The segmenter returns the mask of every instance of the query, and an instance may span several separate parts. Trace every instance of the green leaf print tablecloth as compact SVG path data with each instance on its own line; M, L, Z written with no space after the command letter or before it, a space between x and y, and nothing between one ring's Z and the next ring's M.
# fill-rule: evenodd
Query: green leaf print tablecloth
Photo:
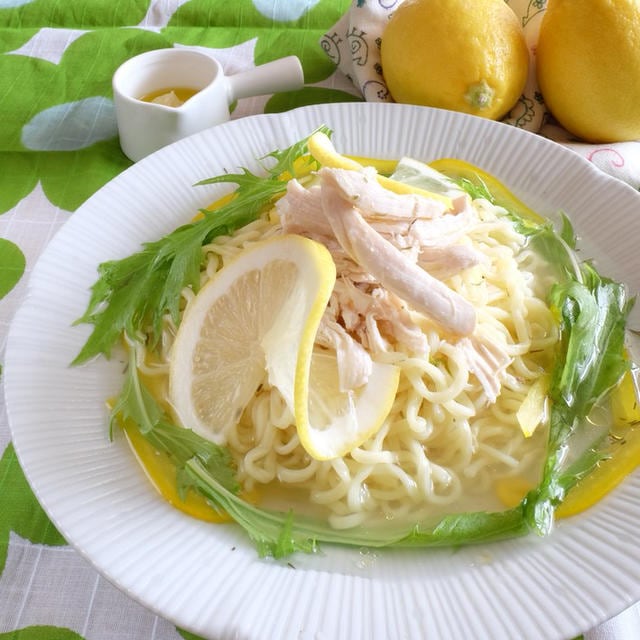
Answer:
M236 118L255 113L277 112L312 103L361 100L361 96L320 44L324 33L339 37L332 29L351 6L348 0L0 0L0 367L2 363L11 319L25 295L29 273L50 239L88 197L131 164L119 148L110 79L122 61L147 50L176 46L212 48L228 73L240 71L285 55L298 55L304 68L305 86L298 91L239 101L231 117ZM194 637L141 606L101 577L62 537L40 507L23 474L12 446L3 393L0 387L0 640L140 639L169 640ZM640 617L634 607L596 630L584 630L587 640L606 637L618 640L640 637Z

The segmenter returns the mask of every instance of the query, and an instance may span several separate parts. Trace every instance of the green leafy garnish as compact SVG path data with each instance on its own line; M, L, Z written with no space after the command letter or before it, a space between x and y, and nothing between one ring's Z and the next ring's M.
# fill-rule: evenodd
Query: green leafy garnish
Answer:
M459 179L457 184L473 198L480 197L505 208L517 231L528 237L529 245L541 255L555 268L559 281L550 291L548 302L559 319L561 340L556 356L549 392L551 402L550 425L546 459L540 484L524 498L522 505L524 517L529 529L545 535L552 528L554 508L563 500L568 490L593 468L605 453L598 448L588 449L567 469L563 468L564 453L578 425L585 420L596 403L617 384L630 364L625 355L624 345L626 325L634 301L628 299L625 287L601 276L591 264L577 261L575 253L577 242L574 229L565 213L560 213L558 230L551 221L537 222L519 212L517 208L493 197L483 180L477 177Z
M625 326L634 301L628 299L624 286L599 276L591 265L584 263L581 267L581 281L571 280L554 286L550 294L550 303L559 313L561 320L561 342L552 376L549 394L552 404L547 455L542 482L526 499L526 512L530 525L545 533L551 528L553 510L563 499L567 491L586 471L578 466L572 475L562 470L562 454L577 426L584 421L595 404L617 384L630 364L624 353ZM596 450L582 460L591 469L598 455Z
M529 238L530 246L549 261L552 266L557 270L560 277L569 278L580 277L580 267L575 257L576 239L573 228L570 221L566 215L560 214L560 228L556 229L551 221L539 220L532 219L527 207L514 197L507 201L502 201L491 193L490 188L482 178L475 173L465 177L455 177L449 178L454 182L473 199L483 199L493 204L504 208L517 231Z
M180 292L186 285L198 291L202 259L202 246L218 236L231 233L258 218L267 205L286 190L286 180L282 177L296 175L295 162L307 155L307 138L282 151L273 151L263 158L264 175L256 175L245 169L239 173L223 175L201 181L196 184L234 183L238 186L231 201L214 211L201 210L202 218L179 227L166 236L156 241L145 243L141 251L123 259L105 262L98 266L98 278L92 287L92 293L86 311L76 322L94 324L93 331L73 363L79 364L101 354L109 357L112 347L123 334L134 336L144 333L148 336L150 348L154 349L160 336L164 316L168 313L177 324L180 316ZM320 127L326 134L330 131L325 127Z
M189 460L196 459L205 469L214 470L217 481L225 490L236 492L240 489L235 476L232 459L227 449L221 447L203 438L191 430L176 426L167 415L140 379L136 365L136 350L142 348L140 344L131 344L129 351L129 362L123 386L118 397L111 410L110 429L112 436L116 422L123 424L129 419L145 438L158 450L168 454L176 468L179 494L184 500L189 483L185 475L185 466Z

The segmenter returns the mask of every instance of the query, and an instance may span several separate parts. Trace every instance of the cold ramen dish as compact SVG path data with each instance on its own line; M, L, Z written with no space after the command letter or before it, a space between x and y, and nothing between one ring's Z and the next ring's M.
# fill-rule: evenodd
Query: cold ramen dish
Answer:
M263 555L280 557L328 543L375 547L456 545L551 531L555 516L571 515L597 500L637 465L640 448L637 373L625 346L631 302L624 288L578 258L572 225L563 215L556 226L515 199L497 180L463 161L443 159L428 164L407 157L393 162L343 156L336 151L324 126L307 138L264 157L262 176L245 170L204 180L201 184L232 183L238 187L188 223L125 259L103 263L82 322L95 325L75 364L124 346L130 359L121 393L112 401L112 431L121 426L152 483L175 507L206 520L233 520L243 528Z

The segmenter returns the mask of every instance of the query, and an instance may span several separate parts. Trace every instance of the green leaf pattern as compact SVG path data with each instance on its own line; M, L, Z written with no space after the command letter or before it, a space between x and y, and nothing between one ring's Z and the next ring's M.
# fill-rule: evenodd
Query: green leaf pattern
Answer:
M299 91L274 95L246 106L238 104L234 117L257 111L277 112L312 103L357 100L318 45L321 35L347 10L349 0L172 0L0 0L0 243L0 324L8 325L29 272L43 248L30 239L20 224L24 211L50 229L50 236L88 197L131 164L118 145L111 85L112 74L124 60L148 50L175 46L212 48L230 74L252 65L258 65L286 55L299 55L305 74L305 87ZM196 636L154 615L119 591L73 551L39 505L23 473L6 429L7 420L0 388L0 508L0 640L53 640L141 638L199 640ZM116 626L99 613L117 610L128 624ZM85 604L78 609L77 584L92 584L94 588L79 599ZM29 598L23 601L24 581L30 581ZM0 367L5 349L4 335L0 341ZM12 611L8 620L3 619L5 611Z

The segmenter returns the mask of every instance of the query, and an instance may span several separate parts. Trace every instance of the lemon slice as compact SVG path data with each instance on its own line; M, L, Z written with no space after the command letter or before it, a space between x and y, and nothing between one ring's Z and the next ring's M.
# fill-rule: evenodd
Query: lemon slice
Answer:
M327 167L351 170L359 170L363 168L363 164L352 158L338 153L329 137L322 132L316 132L308 139L308 148L311 155L322 165ZM442 202L449 208L453 208L453 202L450 197L422 189L418 187L394 180L382 175L377 175L377 179L381 186L397 194L415 194ZM371 165L381 164L382 161L371 160Z
M221 270L202 288L185 313L176 336L171 358L169 392L171 403L182 425L219 444L226 441L225 435L238 421L244 409L260 385L270 380L279 388L289 405L293 407L293 390L299 351L311 355L311 349L302 347L314 341L317 328L335 283L335 266L329 251L321 244L300 236L286 235L258 243L245 251Z
M392 408L399 382L399 368L393 365L374 362L368 382L358 389L342 392L339 387L338 365L335 352L314 351L308 372L301 366L296 375L295 416L298 433L302 445L312 457L318 460L327 460L343 456L364 442L378 431Z
M341 456L362 443L379 429L390 411L398 387L399 368L374 362L368 382L360 388L344 393L339 390L336 352L314 350L315 335L335 283L335 265L329 251L321 244L297 235L286 235L264 241L243 252L214 276L201 290L188 308L179 327L172 351L169 386L170 400L180 423L212 441L222 445L261 384L267 383L279 390L294 416L301 443L311 457L323 460Z

